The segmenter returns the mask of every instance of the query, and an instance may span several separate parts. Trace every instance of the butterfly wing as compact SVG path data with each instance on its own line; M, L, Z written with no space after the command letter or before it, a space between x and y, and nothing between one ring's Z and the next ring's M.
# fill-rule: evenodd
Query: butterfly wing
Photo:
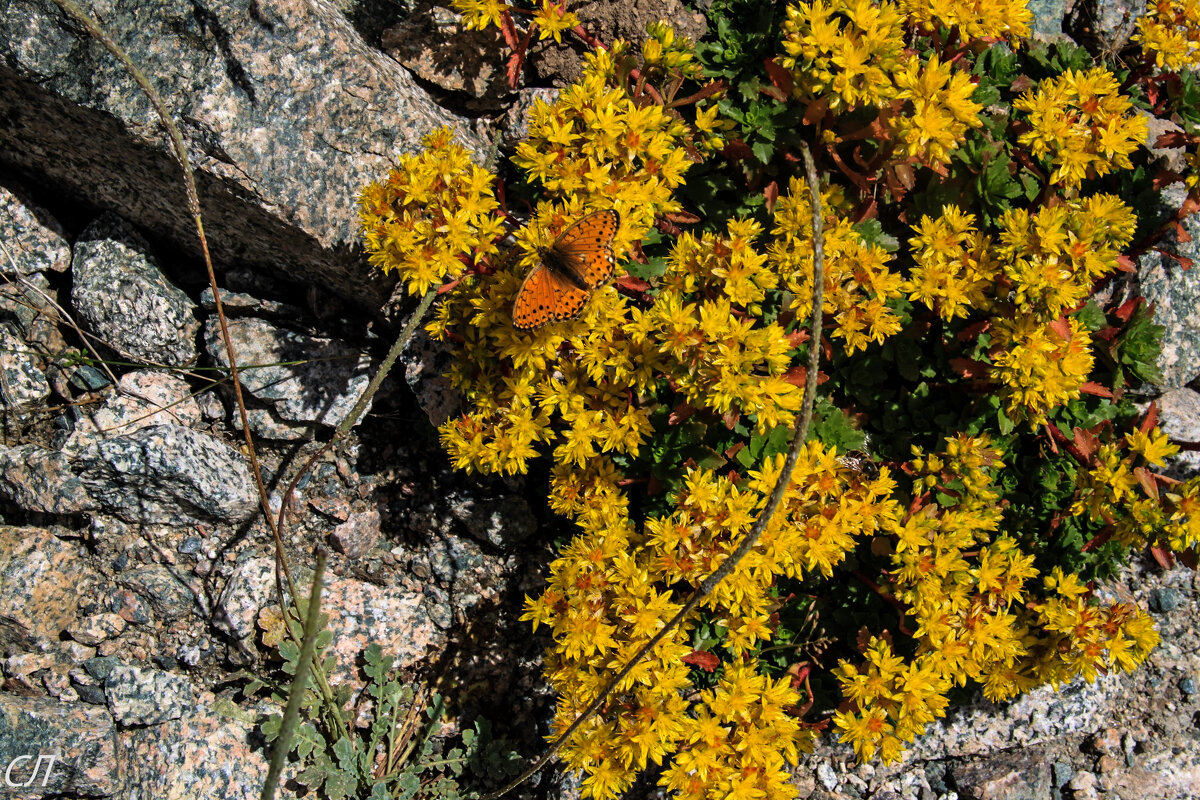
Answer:
M570 271L576 280L572 283L581 284L591 289L595 289L610 280L615 270L615 260L611 247L611 243L619 227L621 217L615 210L602 210L590 213L577 221L561 233L551 248L553 266Z
M547 324L572 318L579 314L591 293L576 286L565 277L539 263L528 273L517 293L512 313L514 327L525 330L534 330Z
M514 302L513 317L514 326L520 329L533 330L549 323L573 318L581 312L592 292L611 278L615 269L615 261L610 244L619 226L620 216L615 210L603 210L588 214L564 230L550 247L542 250L542 261L529 272L518 291Z

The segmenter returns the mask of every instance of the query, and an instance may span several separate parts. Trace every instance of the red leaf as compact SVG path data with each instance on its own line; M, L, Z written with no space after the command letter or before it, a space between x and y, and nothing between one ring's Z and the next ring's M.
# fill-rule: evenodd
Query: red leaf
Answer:
M1174 565L1174 555L1167 549L1155 546L1152 546L1148 548L1151 555L1158 564L1165 570L1173 569Z
M763 89L763 91L786 103L789 98L793 88L792 74L780 64L771 59L764 59L764 66L774 90Z
M726 158L735 161L747 159L753 157L753 150L740 139L734 139L727 142L722 151L722 155Z
M768 213L773 213L779 194L779 187L777 181L771 181L763 190L764 197L766 198L766 209Z
M982 378L986 376L989 365L977 360L965 358L951 358L950 363L951 367L962 377L970 379Z
M1175 130L1160 134L1154 144L1154 148L1181 148L1187 146L1193 139L1182 130Z
M694 651L681 659L686 663L698 667L706 672L712 672L721 664L716 655L707 651L694 650Z
M1046 326L1061 339L1065 341L1070 341L1072 332L1069 323L1065 317L1060 317Z
M792 368L782 375L782 379L802 389L806 384L807 369L804 367L797 366Z
M1151 401L1146 413L1145 417L1139 426L1139 430L1143 433L1147 433L1157 425L1158 415L1159 414L1156 401Z
M1120 255L1117 259L1117 266L1118 270L1129 273L1136 272L1136 265L1132 258L1125 255Z
M677 425L697 412L693 406L683 403L674 408L668 417L668 424L672 426Z
M616 279L615 284L619 287L634 292L645 292L653 285L643 279L628 274Z
M664 215L666 219L676 224L694 224L700 222L700 217L692 213L685 211L669 212Z
M1097 451L1100 443L1098 438L1089 431L1076 426L1073 430L1074 445L1079 454L1087 461L1091 461L1093 456Z
M1128 322L1137 308L1144 299L1140 297L1134 297L1124 303L1114 311L1114 315L1123 322Z
M1132 471L1146 495L1157 502L1159 498L1158 486L1153 473L1143 467L1137 467Z
M1107 387L1091 381L1083 383L1080 387L1080 391L1085 394L1111 399L1113 398L1113 394Z
M727 460L733 460L740 451L745 448L745 443L739 441L722 453Z
M991 320L983 320L967 326L956 334L956 338L960 341L968 341L976 338L985 331L991 327Z

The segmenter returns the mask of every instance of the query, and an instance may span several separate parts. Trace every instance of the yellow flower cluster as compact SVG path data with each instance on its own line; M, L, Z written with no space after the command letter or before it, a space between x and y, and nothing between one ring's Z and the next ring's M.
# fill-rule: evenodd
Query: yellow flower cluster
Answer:
M651 356L643 365L666 376L691 405L724 414L732 411L752 416L759 433L790 422L801 401L799 389L784 377L793 347L783 328L776 323L762 324L760 304L766 291L775 287L778 277L766 267L766 257L755 250L753 242L761 230L757 223L732 219L728 224L729 237L681 235L673 248L654 304L646 309L635 309L625 331L632 343Z
M538 7L532 12L531 19L541 41L552 37L558 43L562 43L562 33L580 25L580 19L572 12L567 11L567 3L550 0L540 0ZM491 26L502 27L505 13L510 11L514 8L502 0L451 0L451 6L460 13L463 26L469 30L483 30Z
M909 279L901 288L912 301L925 304L946 321L968 317L974 310L989 310L1000 266L993 252L992 238L983 234L976 228L974 215L965 213L957 207L946 205L937 219L925 215L914 229L917 235L909 240L914 262Z
M553 105L537 99L529 116L529 137L518 145L512 162L554 196L581 200L590 208L613 208L621 214L622 228L612 247L622 253L649 230L656 215L680 209L671 192L682 184L691 162L684 147L693 134L687 124L657 103L636 104L625 88L616 84L616 63L628 50L628 45L618 41L611 50L588 53L581 80L563 89ZM547 215L563 213L556 205L539 202L537 220L528 228L527 245L550 244L543 233Z
M611 678L680 608L670 589L657 582L645 550L640 549L627 517L581 531L553 562L547 588L539 599L527 599L524 619L550 626L554 643L545 656L545 673L560 695L554 726L558 734L571 724ZM638 772L674 752L685 733L687 705L680 692L690 685L687 666L682 660L689 652L691 622L685 622L664 639L623 681L607 702L612 712L594 717L563 747L562 756L572 768L589 773L582 784L585 798L616 798L631 785Z
M1122 443L1105 443L1100 445L1088 470L1080 472L1077 477L1077 495L1071 513L1085 514L1093 520L1108 522L1113 538L1130 548L1158 546L1177 552L1200 546L1200 477L1161 490L1148 467L1161 465L1180 450L1158 428L1147 432L1137 431L1125 436L1123 443L1130 452L1123 453Z
M839 710L834 717L834 724L841 732L839 740L852 744L860 761L866 762L878 754L883 763L892 763L902 754L905 745L922 732L927 724L945 713L947 682L919 658L909 662L894 654L888 640L872 636L865 653L865 664L860 667L843 661L833 671L839 682L844 697L852 703L851 710Z
M1151 0L1147 5L1145 14L1137 20L1138 32L1133 38L1147 51L1154 54L1156 64L1159 68L1174 71L1200 66L1200 3L1195 0Z
M616 85L615 61L628 47L618 41L611 50L589 54L581 81L564 89L553 105L538 102L531 113L529 139L519 145L513 161L560 201L540 201L533 220L517 234L518 248L489 276L469 283L441 306L428 330L436 337L453 339L457 345L449 376L472 406L469 414L443 424L441 439L457 468L514 474L523 472L540 445L551 445L555 462L579 471L605 452L636 455L652 428L638 397L652 390L666 345L650 337L664 309L629 320L627 301L609 285L596 290L579 318L525 332L514 328L510 311L524 271L540 262L539 250L549 246L568 223L597 208L616 208L622 220L611 246L617 255L625 253L648 231L655 216L679 207L672 195L691 163L684 151L691 128L656 104L635 105L626 89ZM726 356L742 374L750 374L767 358L779 373L783 345L770 344L762 334L753 335L742 353ZM736 320L725 319L718 325L710 308L704 320L705 332L724 342L741 331ZM571 482L562 479L557 485L565 491ZM563 497L563 508L575 502ZM790 384L780 394L793 394Z
M1068 70L1060 76L1043 82L1036 90L1028 91L1013 103L1013 110L1027 112L1030 129L1018 137L1020 144L1028 146L1036 157L1048 157L1053 167L1050 183L1060 183L1069 188L1077 188L1085 178L1105 175L1114 170L1131 168L1130 154L1145 142L1148 132L1148 120L1132 111L1132 102L1120 94L1117 78L1102 66L1085 71Z
M945 453L927 455L916 447L912 464L921 485L955 497L955 505L928 505L914 512L893 530L896 537L892 573L896 597L907 605L915 623L918 661L927 669L950 684L964 685L969 680L981 682L989 699L1008 699L1033 685L1015 674L1016 661L1025 654L1023 627L1018 624L1018 612L1029 580L1036 576L1032 556L1024 554L1011 536L995 534L1001 529L1003 515L994 486L995 476L1004 465L988 438L960 436L947 440Z
M451 5L461 16L461 22L467 30L483 30L491 26L498 27L502 25L503 14L511 8L504 0L451 0Z
M903 278L886 266L891 257L882 248L866 243L845 217L839 214L840 196L831 190L823 194L822 205L827 211L824 230L825 256L823 310L834 323L834 336L844 339L847 354L867 347L871 342L880 343L901 329L901 321L890 303L902 295ZM799 178L791 178L788 195L779 198L775 211L775 240L769 248L770 257L793 297L791 308L800 320L807 319L811 313L813 259L810 200L806 182Z
M683 745L659 782L679 800L779 800L795 796L790 765L794 767L801 750L811 750L811 736L787 710L799 702L801 696L790 684L789 677L773 680L757 672L751 664L729 664L715 689L706 689L700 694L695 715L684 718Z
M1081 387L1090 373L1094 362L1089 332L1073 317L1050 323L1041 322L1033 316L1020 315L1013 319L995 319L993 330L995 346L1003 349L992 357L991 378L1001 386L1001 393L1007 402L1007 415L1014 420L1026 419L1033 424L1044 423L1047 412L1079 396Z
M1027 8L1028 0L899 0L899 5L906 18L928 32L936 33L940 27L955 28L964 40L982 39L987 40L1006 39L1012 44L1016 44L1029 37L1032 14Z
M815 570L827 576L859 539L872 537L903 512L892 496L896 485L885 467L872 479L841 464L835 451L812 441L802 451L781 506L754 549L703 603L726 632L722 645L729 654L720 684L686 702L682 693L691 685L684 661L692 622L670 636L622 683L605 716L592 722L563 751L570 766L586 771L585 796L612 799L630 785L637 771L672 756L660 782L683 798L714 800L730 797L781 798L792 797L786 765L795 764L798 751L810 747L813 734L786 711L802 700L787 678L773 680L759 673L752 654L773 633L774 585L781 576L800 577ZM548 673L562 698L554 727L562 731L614 672L680 608L670 586L696 586L728 557L764 506L783 466L779 455L739 483L704 469L689 470L668 516L648 520L639 534L623 513L586 511L578 518L583 530L552 565L549 586L540 599L527 599L525 619L551 626L554 644L547 657Z
M1091 294L1096 280L1116 271L1121 250L1132 239L1137 219L1132 210L1114 195L1100 194L1054 206L1043 206L1034 213L1023 210L1006 211L1000 222L1002 228L995 253L1012 285L1014 302L1019 311L1050 320L1076 307Z
M370 263L386 273L395 268L413 296L423 294L431 287L458 276L470 259L497 253L496 242L504 233L493 190L494 175L472 163L466 150L453 142L453 133L445 127L424 137L424 151L417 155L403 155L385 179L368 185L360 195L360 221Z
M1014 538L996 534L1003 521L993 481L1004 464L986 437L961 436L947 440L945 452L928 454L914 447L914 488L936 489L937 503L926 505L922 497L903 519L889 517L883 528L894 537L890 589L907 610L917 647L910 660L896 655L888 638L872 637L864 653L865 663L857 666L843 662L834 671L851 706L834 715L841 741L852 743L861 761L878 755L885 762L895 760L930 721L943 715L950 687L978 681L989 699L1005 700L1044 682L1056 685L1080 676L1090 680L1111 668L1130 670L1144 659L1159 640L1147 616L1130 605L1098 605L1076 576L1056 568L1043 581L1045 601L1030 601L1032 579L1037 576L1032 557L1022 552ZM1139 445L1162 453L1162 441L1154 433L1139 440Z
M1044 580L1046 590L1057 595L1044 602L1033 604L1027 621L1039 632L1024 666L1037 683L1049 683L1056 687L1079 677L1090 681L1114 668L1128 672L1144 661L1160 639L1149 616L1134 606L1122 602L1101 606L1091 600L1091 591L1075 576L1056 568Z
M539 7L534 13L532 19L538 31L539 40L543 40L551 37L558 43L562 44L562 33L570 30L580 25L580 20L574 13L566 10L566 3L556 3L551 0L541 0Z
M890 127L898 136L907 155L926 165L934 167L948 163L951 154L965 138L968 128L982 126L979 114L983 105L970 100L976 88L969 74L954 70L934 56L925 63L913 55L894 73L893 78L898 91L895 98L907 104L889 120Z
M826 100L833 111L869 106L882 107L895 98L897 90L891 77L900 67L904 46L903 17L898 7L892 3L869 0L814 0L790 5L783 25L784 37L781 64L793 74L795 96L800 99Z

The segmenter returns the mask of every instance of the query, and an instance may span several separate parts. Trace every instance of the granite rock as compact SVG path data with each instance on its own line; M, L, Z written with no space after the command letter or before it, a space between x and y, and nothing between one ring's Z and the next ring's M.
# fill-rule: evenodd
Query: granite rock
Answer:
M183 617L196 608L197 588L189 585L186 581L186 574L170 568L162 564L151 564L123 572L119 578L120 582L145 599L154 610L156 617L162 621L170 621Z
M1166 328L1162 341L1163 348L1158 363L1166 389L1184 386L1200 376L1200 317L1195 312L1200 303L1200 269L1186 269L1176 260L1161 252L1173 253L1200 263L1200 218L1194 215L1181 224L1192 240L1182 243L1173 231L1166 234L1161 242L1141 256L1138 262L1138 276L1141 292L1154 307L1153 322Z
M25 275L49 271L62 272L69 268L71 256L70 248L61 225L46 210L24 198L20 192L15 192L4 186L0 186L0 241L7 252L0 252L0 273Z
M255 634L255 623L259 610L269 603L275 601L275 563L273 558L260 557L246 560L238 564L218 597L215 605L213 622L216 628L238 640L247 641Z
M58 648L59 634L75 620L78 608L96 589L99 582L76 545L59 539L48 531L36 528L3 526L0 530L0 635L5 641L31 648Z
M64 453L30 444L13 447L0 446L0 496L25 510L42 513L63 514L78 513L96 508L96 503L89 497L87 486L74 473L70 457Z
M178 366L190 364L197 356L195 340L200 324L195 315L195 305L187 295L167 279L154 260L147 242L123 220L113 215L105 215L86 228L76 243L72 265L72 302L81 322L92 332L121 355L154 363Z
M159 800L209 797L213 800L258 800L267 771L267 760L261 745L256 744L258 734L252 722L219 709L219 702L211 694L203 693L195 705L177 718L155 725L121 730L118 735L118 757L123 784L121 796L127 800ZM290 792L280 792L277 796L292 796Z
M100 406L85 406L77 408L73 434L67 448L77 447L98 434L109 436L125 435L141 429L157 425L172 424L187 427L199 427L201 420L201 410L186 381L174 374L145 370L139 370L122 375L115 390Z
M452 357L451 349L447 344L433 340L423 329L419 329L402 352L400 360L404 368L405 381L416 396L419 405L434 426L439 426L448 419L460 413L461 395L446 376Z
M106 640L120 635L126 627L126 621L117 614L110 612L102 612L82 618L67 626L66 633L77 642L87 645L97 645Z
M335 340L304 335L274 325L264 320L252 318L229 320L229 331L236 352L243 385L253 397L270 404L280 418L291 423L317 423L332 427L343 421L370 381L370 360L348 345ZM211 318L206 327L205 338L207 348L220 365L228 367L228 360L218 324Z
M382 42L384 50L411 71L415 76L444 90L465 95L471 109L494 111L504 106L511 94L506 75L506 51L500 31L493 27L480 31L463 28L459 14L447 8L425 2L413 13L404 16L400 23L383 31Z
M0 324L0 404L11 409L21 409L43 402L50 394L50 387L43 369L44 362L41 356L19 337L9 324Z
M365 184L385 174L395 153L415 151L423 134L448 124L477 149L481 140L469 124L437 106L397 62L368 45L335 3L298 0L214 0L198 5L188 0L115 0L102 6L104 27L170 102L196 174L208 241L218 268L229 263L266 267L292 280L317 283L373 311L383 305L393 282L363 265L354 250L358 242L356 195ZM44 0L15 0L0 6L0 120L0 162L28 172L47 185L134 220L146 230L198 257L200 251L176 162L151 105L121 65L80 27Z
M177 719L194 707L196 702L190 682L185 677L154 669L146 669L125 665L116 665L106 676L104 686L110 712L118 723L125 726L157 724L171 719Z
M136 430L124 436L92 440L80 447L74 465L88 493L101 508L128 522L186 524L199 520L216 520L233 523L244 521L256 510L258 499L245 458L220 440L210 435L176 425L156 425Z
M117 737L113 720L106 709L92 705L72 703L38 697L21 697L0 693L0 763L7 765L24 756L33 756L13 768L10 778L14 784L33 779L34 797L53 796L109 796L118 792ZM30 776L39 755L55 756L52 765L43 764L36 776Z
M1155 400L1160 414L1160 428L1174 440L1190 442L1200 441L1200 393L1188 388L1177 388L1166 392ZM1200 473L1200 451L1182 451L1168 461L1167 473L1172 477L1184 479Z

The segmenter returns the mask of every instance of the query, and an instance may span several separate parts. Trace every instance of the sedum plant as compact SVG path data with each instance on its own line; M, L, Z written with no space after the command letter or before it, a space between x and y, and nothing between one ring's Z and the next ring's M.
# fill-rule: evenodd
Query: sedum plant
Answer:
M779 507L748 557L630 672L560 751L590 798L617 798L646 769L676 798L792 798L789 770L821 734L852 744L860 759L893 760L965 690L1002 702L1030 689L1137 667L1159 641L1148 616L1134 605L1100 599L1094 583L1143 550L1193 565L1200 536L1200 478L1179 482L1160 472L1176 449L1132 395L1156 375L1159 330L1125 280L1133 257L1176 219L1143 200L1161 183L1182 182L1195 209L1197 177L1156 168L1146 147L1149 115L1171 120L1193 167L1200 149L1195 77L1187 69L1200 37L1189 2L1153 4L1121 65L1067 45L1034 45L1024 2L830 0L784 3L714 0L709 10L711 38L697 46L657 23L643 45L595 40L562 3L543 0L532 11L496 0L455 0L467 26L502 28L518 75L531 37L576 36L589 46L581 79L530 111L529 134L497 175L469 165L466 152L441 130L361 195L361 218L370 259L419 294L440 285L443 296L427 329L453 353L449 376L464 396L463 414L441 425L440 438L455 467L472 473L543 475L547 509L570 532L541 595L527 599L525 618L551 635L544 673L560 695L553 730L562 733L736 548L767 502L800 411L806 352L822 348L821 409ZM532 269L559 275L544 299L551 323L514 325L513 307ZM820 166L824 233L815 239L798 151L810 144ZM821 341L806 332L817 247L825 252ZM613 282L592 287L577 265L611 257L618 264ZM553 313L578 292L587 292L577 316Z

